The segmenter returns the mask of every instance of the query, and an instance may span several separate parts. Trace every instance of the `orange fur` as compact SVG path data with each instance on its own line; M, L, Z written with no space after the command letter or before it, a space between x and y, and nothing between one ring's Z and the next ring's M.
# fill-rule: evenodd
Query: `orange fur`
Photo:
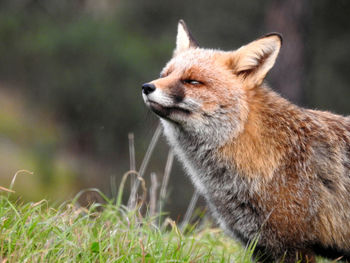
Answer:
M160 78L144 85L143 97L146 103L161 119L166 137L184 166L198 191L204 196L219 224L230 234L245 243L259 236L256 255L262 252L267 261L302 262L315 262L315 253L334 258L341 256L346 260L350 259L350 118L326 112L303 109L282 98L263 84L266 75L275 63L282 41L279 34L269 34L234 51L227 52L199 48L182 20L179 24L176 49L173 57L163 70Z

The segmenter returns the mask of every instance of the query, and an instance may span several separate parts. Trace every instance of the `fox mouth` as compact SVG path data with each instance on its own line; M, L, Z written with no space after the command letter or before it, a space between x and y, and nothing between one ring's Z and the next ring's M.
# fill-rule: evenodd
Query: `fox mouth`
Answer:
M149 99L147 104L154 113L163 118L167 118L168 119L171 114L179 114L188 115L192 113L188 110L177 106L169 106L171 107L164 106L156 102L150 100Z

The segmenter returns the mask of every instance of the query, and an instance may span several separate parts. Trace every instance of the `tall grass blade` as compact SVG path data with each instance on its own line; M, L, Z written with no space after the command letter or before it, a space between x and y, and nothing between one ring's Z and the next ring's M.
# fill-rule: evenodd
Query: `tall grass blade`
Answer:
M155 173L151 173L151 179L150 196L150 217L152 218L156 215L157 211L156 212L157 198L157 190L159 186L156 174Z
M15 193L15 191L8 189L4 187L0 186L0 191L3 191L11 193Z
M127 172L123 175L121 182L119 186L119 188L116 200L116 206L119 208L122 202L122 197L124 190L124 186L128 177L135 174L137 177L139 172L132 170Z
M13 177L13 178L10 185L9 189L12 190L18 174L22 173L26 173L32 175L33 175L33 172L26 170L18 170Z
M128 135L129 147L129 158L130 170L134 171L135 169L136 171L136 167L135 150L134 135L133 133L129 133ZM132 188L135 182L135 176L132 177L130 183L130 191L132 191Z
M117 190L116 192L117 187L116 182L116 176L114 175L112 176L110 176L110 185L111 193L113 200L116 200L117 196Z
M163 178L160 192L159 205L159 212L161 215L162 209L162 207L165 201L167 192L167 188L170 176L170 174L174 158L174 154L172 150L169 150L169 151L166 164Z
M161 124L159 123L153 136L147 150L144 158L141 164L139 171L139 177L143 177L145 171L149 163L150 158L157 143L159 139L161 132ZM135 208L136 202L136 197L138 189L140 184L140 180L136 180L133 186L128 203L129 210Z
M186 226L188 225L190 221L194 210L199 197L199 194L197 190L195 190L194 194L193 194L189 205L186 211L183 222L182 223L180 228L181 230L185 230Z

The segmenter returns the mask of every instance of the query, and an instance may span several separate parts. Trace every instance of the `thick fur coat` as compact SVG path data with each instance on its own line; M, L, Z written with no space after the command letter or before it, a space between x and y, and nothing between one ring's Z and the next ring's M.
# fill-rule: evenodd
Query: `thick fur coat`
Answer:
M350 118L326 112L304 109L292 104L268 88L263 80L274 64L282 43L282 38L277 34L269 34L234 51L229 52L199 48L183 21L179 21L177 41L173 57L162 71L160 78L143 85L143 97L146 103L160 118L164 128L164 133L175 153L184 166L196 188L205 197L214 217L225 231L245 244L257 238L257 247L255 257L265 261L294 262L298 260L305 262L315 262L315 254L335 258L342 257L343 260L350 260Z

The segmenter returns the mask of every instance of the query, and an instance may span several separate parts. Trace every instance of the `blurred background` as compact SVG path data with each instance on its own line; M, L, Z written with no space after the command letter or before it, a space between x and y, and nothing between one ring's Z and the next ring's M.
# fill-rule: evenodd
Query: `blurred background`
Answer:
M21 169L33 171L34 175L20 174L15 183L15 192L25 200L36 201L45 198L53 202L59 202L72 197L83 188L98 187L110 197L113 191L110 178L116 178L117 186L122 176L129 169L128 132L135 134L136 167L139 167L150 140L157 126L158 120L144 105L141 95L141 84L158 77L160 70L171 57L175 42L177 23L181 17L185 20L198 42L204 47L232 50L269 32L276 31L284 35L284 43L279 57L267 80L274 89L298 105L331 111L343 114L350 114L350 0L317 0L312 1L298 0L237 1L227 0L180 0L174 1L154 0L142 1L114 0L0 0L0 186L8 187L14 174ZM193 193L192 185L176 161L171 174L168 193L169 199L166 209L175 219L183 214ZM168 149L163 137L157 145L145 175L148 185L150 172L154 170L160 182L163 175Z

